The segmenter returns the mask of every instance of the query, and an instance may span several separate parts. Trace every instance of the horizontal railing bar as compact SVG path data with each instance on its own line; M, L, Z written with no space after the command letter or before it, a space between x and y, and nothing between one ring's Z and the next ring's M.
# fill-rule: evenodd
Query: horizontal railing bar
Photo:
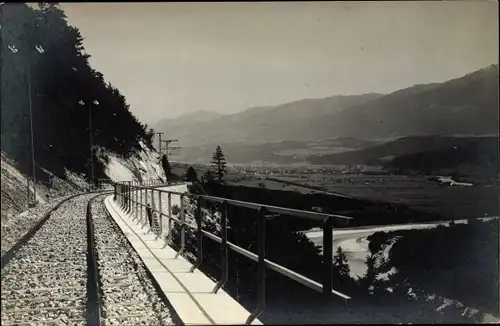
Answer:
M266 267L301 284L309 288L318 292L322 292L323 286L319 283L282 266L267 259L265 259ZM246 257L255 262L258 262L258 257L257 255L234 244L228 241L227 244L229 248L238 253ZM221 238L202 229L202 233L209 238L219 243L223 242ZM332 293L342 298L347 300L351 299L350 297L332 289Z
M265 261L267 267L279 273L288 277L289 278L318 292L322 292L323 288L322 284L319 283L306 277L286 268L277 264L266 259Z
M219 197L203 195L187 194L183 194L190 197L200 198L214 202L221 203L225 201L229 204L236 206L244 207L252 209L259 210L260 208L265 207L267 212L291 215L299 217L303 217L316 220L321 221L328 217L340 218L348 220L352 220L352 217L343 216L339 215L322 213L286 208L268 205L241 201Z
M173 217L169 217L169 216L163 213L161 213L161 215L166 217L175 222L181 225L184 225L193 230L197 229L196 228L196 227L186 222L183 222Z
M167 218L179 224L184 225L194 230L196 227L186 222L183 222L173 217L171 217L166 214L155 209L150 207L152 213L158 213L158 214ZM145 207L147 208L148 206L147 205L140 202L136 202L135 200L131 199L128 200L132 203L138 204L140 206Z
M289 215L306 218L319 221L324 221L326 218L331 217L337 219L348 220L352 220L352 217L334 214L321 213L309 211L294 209L254 203L241 201L219 197L210 196L176 192L161 189L157 189L158 192L167 193L174 195L190 197L195 198L200 198L209 201L217 203L223 203L224 201L231 205L253 209L258 210L263 207L265 207L267 211L271 213ZM150 187L132 186L139 189L151 189Z
M160 194L163 193L178 195L182 197L190 197L218 203L224 203L236 206L259 210L265 208L267 212L278 214L283 214L307 218L325 222L330 218L339 218L345 220L350 220L353 218L339 215L328 214L292 209L253 203L205 195L199 195L175 192L159 189L154 189L154 186L139 186L125 183L126 193L117 193L119 196L128 198L128 202L138 204L139 206L148 208L152 213L156 213L169 219L169 220L188 227L193 230L197 229L196 227L166 214L161 211L140 202L135 202L130 194L135 191L146 190L151 190L152 188ZM265 266L270 269L307 287L318 292L323 292L323 285L274 262L264 259ZM228 241L226 241L227 247L239 254L246 257L255 262L259 262L259 256ZM220 244L222 243L222 238L215 235L205 230L201 230L201 234ZM331 293L347 300L352 298L332 289Z

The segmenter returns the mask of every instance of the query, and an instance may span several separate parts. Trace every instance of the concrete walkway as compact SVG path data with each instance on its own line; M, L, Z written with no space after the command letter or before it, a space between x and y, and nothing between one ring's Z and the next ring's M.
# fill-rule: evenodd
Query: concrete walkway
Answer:
M208 277L199 270L190 273L191 263L181 256L175 259L176 251L159 239L150 231L148 226L143 226L138 219L134 221L133 217L121 210L113 200L112 195L105 199L105 206L110 215L114 219L160 286L165 295L180 318L185 325L233 325L244 324L250 313L221 288L215 295L212 291L216 284ZM251 325L263 325L257 318Z

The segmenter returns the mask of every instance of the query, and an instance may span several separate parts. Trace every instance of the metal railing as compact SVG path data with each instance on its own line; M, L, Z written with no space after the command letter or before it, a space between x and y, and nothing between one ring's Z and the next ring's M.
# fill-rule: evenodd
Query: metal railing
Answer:
M176 258L186 250L185 228L187 227L195 231L198 251L195 262L189 271L192 272L201 265L203 258L203 235L221 245L221 261L222 273L221 278L213 289L214 294L227 283L229 277L228 272L228 249L248 258L258 264L258 302L256 310L249 316L246 322L249 324L261 314L265 307L265 287L266 267L328 297L335 295L345 300L352 298L333 289L333 221L346 223L353 218L339 215L320 213L261 204L205 195L199 195L182 192L176 192L145 186L133 181L115 183L114 194L115 201L127 212L131 213L142 222L147 213L158 215L160 232L155 235L165 241L165 230L162 217L168 218L168 231L166 245L172 243L172 221L180 225L180 247L175 257ZM275 216L277 214L284 214L317 221L323 224L323 276L321 284L289 269L265 258L266 252L266 218ZM229 205L248 208L256 211L258 228L258 244L257 255L227 240L227 217ZM202 229L202 201L222 204L221 225L221 237ZM195 215L196 227L186 222L186 216L184 198L190 198L197 199ZM172 214L172 195L180 196L180 219L174 218ZM167 194L167 214L162 211L162 194ZM159 204L155 205L155 194L157 194Z
M95 180L95 183L91 185L91 190L104 189L114 189L115 183L119 183L120 184L130 182L128 181L122 181L114 182L114 181L108 178L100 178ZM147 179L149 180L134 181L134 184L139 185L146 187L153 187L168 186L178 184L178 182L173 182L165 181L161 179Z

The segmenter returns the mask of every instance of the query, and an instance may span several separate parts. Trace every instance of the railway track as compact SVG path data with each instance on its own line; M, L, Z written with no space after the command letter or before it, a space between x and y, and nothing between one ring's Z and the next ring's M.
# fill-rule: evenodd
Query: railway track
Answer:
M6 221L2 221L1 230L2 237L1 238L1 252L2 258L10 255L5 255L14 245L20 241L26 233L27 230L33 229L36 224L43 220L46 213L51 211L58 207L63 201L74 196L64 196L66 197L55 198L51 203L41 204L33 208L28 209L15 218L12 218Z
M156 290L157 286L151 279L140 259L112 219L106 213L101 201L95 200L104 194L91 193L72 196L56 205L2 256L1 285L1 325L93 325L168 325L173 324L171 311L165 298Z
M10 256L6 259L2 258L1 292L2 303L1 324L5 326L10 325L87 325L87 248L86 205L96 194L82 194L69 199L57 206L45 217L24 237L14 247L14 252L9 251Z
M114 325L134 326L147 325L168 325L179 324L179 320L173 311L154 280L146 269L138 255L128 241L126 237L109 215L101 203L96 203L91 207L93 228L99 278L101 309L101 326Z

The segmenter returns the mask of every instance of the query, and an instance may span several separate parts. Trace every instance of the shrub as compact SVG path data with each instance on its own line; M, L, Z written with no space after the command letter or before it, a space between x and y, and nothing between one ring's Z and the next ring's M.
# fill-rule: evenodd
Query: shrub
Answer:
M181 210L178 205L175 205L175 203L172 207L172 214L175 216L179 215L181 211Z

